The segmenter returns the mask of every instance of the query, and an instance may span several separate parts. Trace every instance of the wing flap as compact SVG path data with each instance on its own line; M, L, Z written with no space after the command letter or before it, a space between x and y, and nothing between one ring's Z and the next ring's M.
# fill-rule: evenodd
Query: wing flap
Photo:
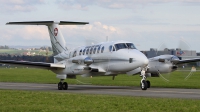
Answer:
M28 66L40 68L60 68L64 69L65 67L65 65L63 64L49 63L40 62L36 62L22 61L8 60L0 60L0 63L5 64L19 65L24 66Z

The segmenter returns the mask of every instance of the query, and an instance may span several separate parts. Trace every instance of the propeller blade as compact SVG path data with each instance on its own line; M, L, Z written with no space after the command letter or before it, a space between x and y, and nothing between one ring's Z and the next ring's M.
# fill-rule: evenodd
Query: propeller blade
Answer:
M196 73L196 68L193 66L191 70L187 76L186 76L184 80L188 80L193 74L194 76L195 71Z
M169 82L168 78L167 80L162 74L159 73L161 72L157 71L159 75L164 81Z

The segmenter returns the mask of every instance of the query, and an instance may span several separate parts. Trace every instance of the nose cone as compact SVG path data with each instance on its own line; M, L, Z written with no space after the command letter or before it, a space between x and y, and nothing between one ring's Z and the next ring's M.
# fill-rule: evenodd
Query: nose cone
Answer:
M146 67L148 65L149 61L148 59L142 52L138 51L136 56L136 60L138 60L138 62L139 62L141 67Z
M140 59L140 61L143 66L144 67L148 65L149 61L147 57L142 53L140 55L139 61Z
M149 59L147 59L146 55L144 58L144 65L148 65L149 63Z

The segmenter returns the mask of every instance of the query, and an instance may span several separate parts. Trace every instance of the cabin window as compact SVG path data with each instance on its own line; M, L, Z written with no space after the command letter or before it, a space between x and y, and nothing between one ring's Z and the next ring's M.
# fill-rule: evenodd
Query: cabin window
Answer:
M104 45L101 49L101 53L103 53L104 49Z
M82 53L82 48L79 53L80 56Z
M96 50L96 46L93 51L93 54L95 54Z
M90 49L90 54L92 54L93 48Z
M76 55L76 51L74 51L73 57L77 56Z
M86 49L83 50L83 54L84 56L85 52Z
M97 52L98 54L100 50L100 46L99 45Z
M112 49L112 45L109 46L109 50L111 53Z
M87 55L89 53L89 49L87 49L86 52Z

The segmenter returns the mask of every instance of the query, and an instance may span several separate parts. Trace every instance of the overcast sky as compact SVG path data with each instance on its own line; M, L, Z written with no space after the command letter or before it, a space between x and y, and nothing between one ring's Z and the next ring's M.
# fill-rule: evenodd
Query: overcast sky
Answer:
M170 48L180 47L180 41L184 42L181 47L186 47L186 43L188 48L184 49L196 50L200 52L200 0L0 0L0 45L13 45L32 46L37 45L41 46L46 45L50 46L49 35L46 26L17 26L5 25L6 22L19 21L52 21L50 20L59 21L78 21L89 22L89 25L81 26L61 26L62 32L68 46L75 46L84 45L93 42L93 43L105 41L107 36L110 41L119 40L125 40L133 42L139 50L148 50L152 48L162 49L163 46Z

